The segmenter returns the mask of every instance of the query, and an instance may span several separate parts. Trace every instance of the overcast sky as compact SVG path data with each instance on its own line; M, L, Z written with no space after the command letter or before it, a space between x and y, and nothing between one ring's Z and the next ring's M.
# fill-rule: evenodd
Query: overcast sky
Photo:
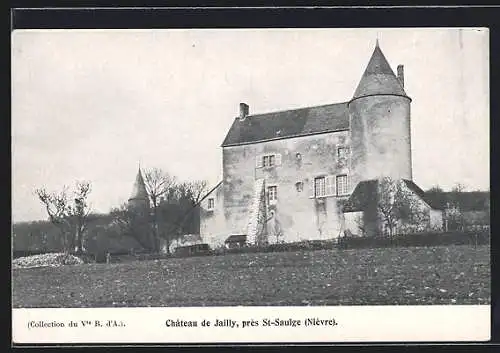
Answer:
M413 173L414 181L424 189L438 184L447 190L460 181L470 190L489 189L489 35L485 29L311 29L213 30L36 30L14 31L12 42L12 158L12 216L14 222L47 218L33 191L36 187L45 186L50 190L59 190L65 184L73 187L75 180L91 180L93 188L90 200L96 212L106 212L128 199L139 163L144 167L159 167L184 180L207 179L212 186L221 179L222 161L221 144L238 111L239 102L249 103L251 114L347 101L351 98L372 53L378 35L382 50L394 70L399 63L405 65L405 90L413 100L411 109Z

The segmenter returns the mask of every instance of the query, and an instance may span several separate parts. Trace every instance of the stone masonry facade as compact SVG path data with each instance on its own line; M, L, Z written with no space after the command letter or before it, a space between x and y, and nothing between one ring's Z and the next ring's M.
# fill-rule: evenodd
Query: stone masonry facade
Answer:
M361 192L375 180L387 177L410 186L409 191L423 203L423 207L429 209L426 223L440 224L440 212L434 209L422 198L423 192L412 180L410 105L412 101L404 89L403 65L398 65L397 77L377 44L352 98L347 102L283 111L251 115L247 104L240 102L240 114L233 122L222 145L223 168L221 181L200 202L200 232L202 239L212 247L223 246L229 236L246 235L248 244L258 244L335 239L354 229L353 222L358 218L366 222L362 229L368 229L371 236L381 232L381 223L376 204L367 198L372 194ZM358 200L351 200L355 188Z

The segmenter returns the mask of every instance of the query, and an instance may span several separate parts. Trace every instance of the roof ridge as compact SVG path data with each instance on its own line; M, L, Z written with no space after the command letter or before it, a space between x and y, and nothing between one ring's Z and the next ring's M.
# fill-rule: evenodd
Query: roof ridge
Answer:
M206 193L196 204L195 206L199 205L203 201L214 191L222 184L223 180L220 180L217 184L208 191Z
M339 105L343 105L341 104L347 105L349 101L334 103L325 104L308 106L304 107L296 108L281 110L277 110L265 112L257 114L251 114L247 116L247 118L256 117L260 117L266 115L283 113L287 112L304 110L316 108L320 108L328 106ZM235 117L235 119L239 119L239 117Z

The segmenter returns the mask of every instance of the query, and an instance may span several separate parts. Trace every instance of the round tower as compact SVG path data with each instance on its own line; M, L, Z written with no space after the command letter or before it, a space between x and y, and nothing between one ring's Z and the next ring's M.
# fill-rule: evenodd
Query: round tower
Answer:
M348 107L350 119L351 159L351 168L350 177L353 188L361 181L387 177L412 180L411 156L410 107L411 99L404 90L403 65L398 66L398 78L394 73L381 50L377 41L374 51L352 99L348 103Z
M140 166L138 172L134 185L131 196L128 201L129 208L136 210L140 210L145 211L149 210L150 205L149 198L141 171Z

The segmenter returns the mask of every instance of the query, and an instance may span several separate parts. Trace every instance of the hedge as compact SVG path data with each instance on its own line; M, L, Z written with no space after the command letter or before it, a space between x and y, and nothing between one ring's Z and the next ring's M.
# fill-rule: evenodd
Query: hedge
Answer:
M337 248L342 249L371 248L398 247L438 246L455 245L487 245L490 241L490 235L489 231L464 232L453 231L455 232L436 233L434 232L401 235L390 237L343 237L338 239Z

